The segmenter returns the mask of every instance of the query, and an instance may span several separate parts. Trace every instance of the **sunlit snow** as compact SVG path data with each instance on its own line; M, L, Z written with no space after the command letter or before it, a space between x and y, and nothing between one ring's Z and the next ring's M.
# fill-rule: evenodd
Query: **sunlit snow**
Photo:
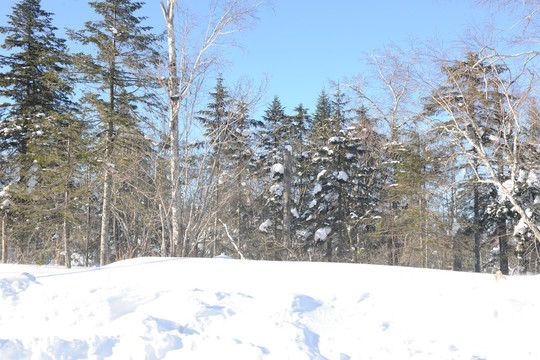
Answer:
M267 232L269 227L272 226L272 221L270 219L266 219L259 227L259 230L263 232Z
M278 164L274 164L271 169L272 173L273 174L277 173L282 174L284 174L284 166L282 164L276 163Z
M76 268L69 270L60 268L18 265L0 265L0 359L285 359L446 359L531 360L540 358L537 334L530 326L540 317L540 276L507 277L497 281L493 275L355 264L247 261L225 259L145 258L123 261L99 268Z

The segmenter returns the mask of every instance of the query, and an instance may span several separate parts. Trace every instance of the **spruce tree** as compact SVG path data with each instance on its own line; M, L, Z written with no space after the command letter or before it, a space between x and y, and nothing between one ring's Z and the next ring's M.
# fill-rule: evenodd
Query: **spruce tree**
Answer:
M43 10L39 0L24 0L14 6L12 15L8 15L7 26L0 27L0 32L6 36L1 47L8 51L8 55L0 55L0 65L7 70L0 75L0 96L7 101L1 104L2 116L0 124L0 150L9 157L10 168L7 172L8 176L4 180L11 193L11 215L17 217L18 224L26 224L39 229L32 238L37 242L41 237L54 236L50 232L46 235L47 227L54 229L61 223L67 228L66 218L70 217L67 207L55 205L69 203L69 197L65 197L67 186L66 181L55 181L53 173L68 173L79 165L71 160L65 163L62 159L68 158L72 149L79 146L83 130L77 125L78 119L71 99L72 87L68 79L68 68L71 62L64 40L55 36L56 29L52 24L52 14ZM35 248L44 256L43 252L49 250L38 244ZM18 230L24 234L24 226L18 226ZM69 265L68 251L66 251L66 264ZM66 146L66 141L70 141L71 146ZM58 208L64 209L60 214Z
M309 201L304 201L305 206L302 216L306 245L310 247L322 248L323 258L328 261L349 259L353 261L359 261L359 247L358 239L362 232L367 232L369 227L368 222L375 206L377 189L372 180L373 166L367 166L371 160L369 156L370 150L367 142L360 137L361 133L351 124L353 120L346 96L338 89L330 101L331 109L330 117L325 118L328 99L323 94L320 98L314 118L319 118L311 130L308 156L303 156L303 166L311 182L311 188L306 194Z
M207 109L199 111L197 118L202 124L205 130L204 133L208 140L213 153L217 155L221 154L221 149L225 147L225 144L230 136L232 118L229 111L231 99L223 83L223 78L219 77L217 80L214 90L209 94L211 102L207 104Z
M224 81L221 77L216 80L216 86L209 94L210 100L205 109L198 112L197 120L202 124L205 136L205 157L209 171L209 186L211 190L209 204L212 216L210 230L204 238L204 244L199 244L198 249L204 255L214 256L220 253L224 253L232 255L237 254L240 249L251 251L253 243L250 234L253 230L252 219L250 215L250 182L253 178L254 152L251 147L252 141L252 131L257 127L257 123L249 116L249 110L245 101L234 99L230 96L228 88L224 85Z
M290 117L285 114L285 109L282 105L278 96L274 96L272 103L267 108L263 117L263 127L260 133L261 141L258 165L261 178L266 179L264 196L265 204L259 229L267 234L270 246L267 246L267 251L272 258L283 258L282 250L283 246L283 200L285 164L285 149L290 146L290 141L293 131L292 123Z
M226 155L230 155L231 151L230 147L234 132L235 127L233 114L231 110L232 102L228 92L223 83L223 78L219 77L216 82L216 85L213 91L209 93L210 97L210 101L207 105L207 109L199 111L197 118L201 123L204 129L205 141L206 144L205 149L210 156L208 158L212 191L212 208L211 213L213 213L212 225L212 229L206 242L212 245L210 253L211 257L218 255L223 252L223 244L222 240L226 238L225 233L221 232L222 225L219 222L223 216L221 216L227 212L224 208L228 201L224 195L224 189L228 188L230 184L225 178L225 172L235 170L231 167L230 158Z
M0 65L8 71L0 73L0 97L7 99L0 107L7 109L0 125L1 151L12 150L19 154L26 154L28 150L28 143L33 131L39 131L40 120L34 118L40 114L62 114L72 107L70 99L72 88L67 81L66 70L72 60L67 54L67 48L64 40L56 37L54 33L57 28L52 25L52 14L41 9L40 0L24 0L14 6L12 14L8 15L8 26L0 26L0 33L4 34L5 38L1 47L12 53L6 55L0 55Z
M294 130L293 137L294 140L292 144L293 148L297 154L301 154L305 150L306 135L310 129L312 120L308 110L301 103L294 109L295 113L291 118L293 129Z
M313 116L313 127L320 127L320 125L332 116L332 107L331 100L327 93L323 89L320 94L317 101L315 112Z
M145 69L150 69L158 63L158 55L154 48L154 44L159 41L158 37L150 33L151 27L142 25L146 18L137 16L136 12L143 6L141 2L126 0L102 0L89 3L99 17L99 20L86 22L83 30L77 31L70 30L68 33L72 39L86 45L92 45L96 51L94 55L79 54L77 64L80 72L84 74L83 81L98 85L97 91L87 91L85 99L100 120L103 143L103 183L100 264L104 265L109 262L111 201L112 177L115 158L115 146L122 132L130 132L134 134L138 117L137 110L139 106L151 106L158 103L148 88L154 84L153 79L146 75Z

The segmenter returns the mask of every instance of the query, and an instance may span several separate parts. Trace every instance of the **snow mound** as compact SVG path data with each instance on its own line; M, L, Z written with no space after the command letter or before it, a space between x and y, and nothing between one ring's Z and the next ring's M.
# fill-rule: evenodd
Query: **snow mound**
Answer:
M540 318L540 276L513 277L497 282L493 275L368 265L345 264L166 258L143 258L124 261L103 267L66 269L20 265L0 265L1 312L0 317L0 359L367 359L511 359L530 360L540 358L535 331L514 331L528 328L531 319Z

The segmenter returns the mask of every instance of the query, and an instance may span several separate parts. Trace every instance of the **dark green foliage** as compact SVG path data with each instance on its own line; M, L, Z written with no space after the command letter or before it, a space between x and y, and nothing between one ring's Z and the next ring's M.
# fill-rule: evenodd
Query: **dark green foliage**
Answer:
M376 168L371 155L375 145L367 135L368 131L364 126L369 121L363 112L364 119L358 118L356 126L351 125L353 119L349 117L348 101L338 88L331 103L331 112L329 117L325 118L327 109L325 104L329 102L324 92L320 98L314 119L318 119L310 131L309 156L303 158L303 167L311 182L311 189L305 194L304 209L302 216L304 229L305 243L307 247L322 247L323 256L327 261L347 259L351 261L358 261L359 247L359 237L371 231L377 201L378 185L373 181Z
M0 73L0 97L7 99L0 106L7 109L0 125L0 150L13 153L24 154L28 153L28 143L33 136L40 131L41 119L48 116L65 113L73 107L70 97L72 88L67 81L67 68L71 62L64 40L56 37L54 33L56 29L52 24L52 14L41 9L40 0L24 0L14 6L12 14L8 15L8 25L0 27L0 31L5 37L2 47L8 51L9 55L0 55L0 65L8 71Z
M157 85L155 79L148 75L148 70L159 63L159 57L155 47L160 38L150 33L151 27L141 25L145 18L134 15L142 6L141 2L125 0L90 1L90 5L99 16L99 20L86 22L83 30L78 31L68 30L71 39L79 42L83 45L92 45L96 51L94 55L78 54L76 64L83 82L97 86L96 90L86 92L84 100L89 107L89 111L96 115L101 127L99 134L102 148L101 159L103 166L103 183L100 263L105 264L109 262L110 236L115 243L116 236L110 226L113 183L113 169L119 160L118 154L122 152L132 154L131 149L144 148L145 139L138 127L140 121L143 117L139 108L158 110L158 102L155 94L148 90Z
M74 218L74 208L66 205L69 200L65 193L78 191L75 174L81 165L81 154L87 152L82 140L85 129L79 118L71 98L73 91L68 74L71 59L64 40L56 37L51 14L41 9L40 1L24 0L14 6L12 15L8 15L7 26L0 27L0 32L6 36L2 45L9 55L0 55L0 64L6 71L0 75L0 96L7 100L1 106L5 109L0 125L0 150L11 162L4 183L9 183L10 203L9 210L12 223L18 223L11 236L19 241L13 245L30 250L25 253L31 257L34 250L44 253L55 252L56 244L43 239L58 237L63 221Z
M230 111L231 101L229 94L223 84L223 80L220 76L217 81L214 91L209 93L211 101L207 106L207 110L200 110L197 119L203 124L205 131L204 135L208 137L212 144L216 148L220 148L224 146L230 136L232 124L232 115Z
M314 115L313 116L313 126L312 133L317 133L317 131L324 131L324 126L328 120L332 117L332 106L331 101L324 89L320 93L317 103Z

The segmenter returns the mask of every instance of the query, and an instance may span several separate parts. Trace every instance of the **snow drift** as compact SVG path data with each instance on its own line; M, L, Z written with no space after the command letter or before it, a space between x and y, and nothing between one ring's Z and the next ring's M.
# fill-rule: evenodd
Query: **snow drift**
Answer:
M460 273L407 268L345 264L243 261L227 259L140 258L116 263L105 267L68 269L18 265L0 265L0 359L468 359L540 359L540 352L536 332L528 330L540 317L540 280L538 276L510 277L496 281L493 275Z

